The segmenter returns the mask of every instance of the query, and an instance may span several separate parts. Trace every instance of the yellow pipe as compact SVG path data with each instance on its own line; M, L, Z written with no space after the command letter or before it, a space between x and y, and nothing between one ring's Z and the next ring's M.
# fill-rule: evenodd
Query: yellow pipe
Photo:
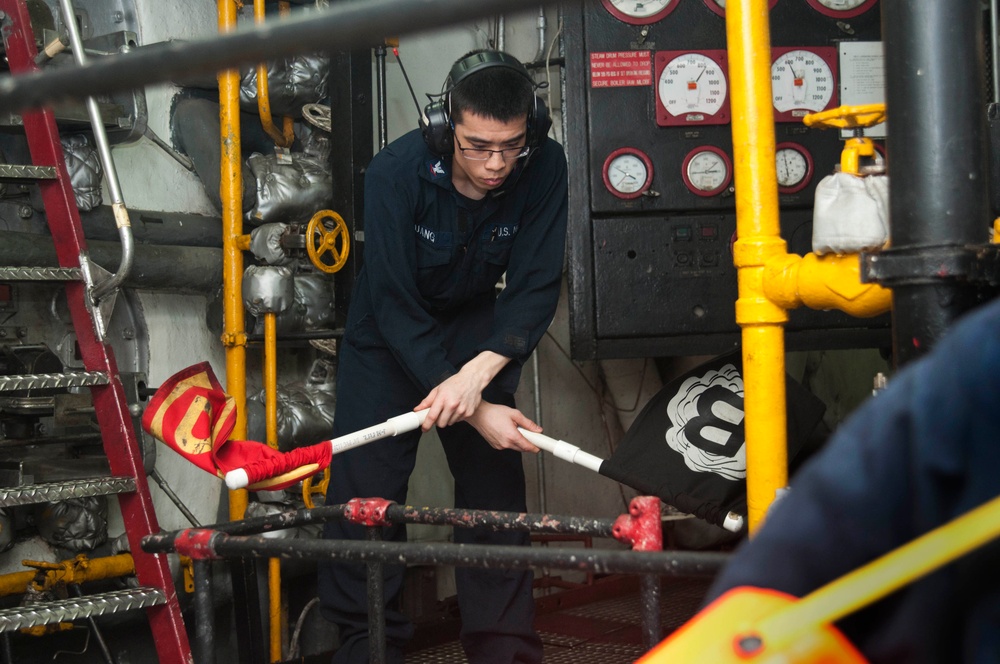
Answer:
M767 297L787 310L803 305L819 310L837 309L856 317L870 317L889 311L891 307L891 291L876 284L861 283L860 272L860 260L857 254L840 255L830 254L820 256L810 253L803 257L793 254L774 256L767 260L763 279L764 291Z
M268 445L274 449L278 449L277 396L277 330L275 313L264 313L264 362L263 373L265 393L265 407L266 441Z
M283 132L279 132L274 124L270 105L267 63L259 63L257 67L257 94L258 110L263 129L274 141L277 146L285 148L290 147L294 140L293 121L292 117L284 117ZM254 0L254 16L256 24L263 24L265 20L265 0ZM279 4L279 12L282 17L289 13L289 3L282 0Z
M1000 243L1000 218L996 218L994 222L993 227L993 243Z
M251 246L252 237L251 234L244 234L237 237L234 242L235 247L241 251L249 251Z
M1000 498L995 498L981 506L820 588L778 613L762 621L756 631L771 652L780 652L783 645L790 643L798 636L812 632L880 599L897 589L954 560L1000 536Z
M272 663L282 661L282 631L281 575L280 558L269 558L268 563L269 612L270 622L269 626L270 646L270 659Z
M276 314L268 312L264 316L264 362L263 373L265 396L265 410L266 442L271 447L277 449L278 445L277 401L277 335ZM279 558L270 558L268 567L270 662L282 661L281 567Z
M232 435L235 439L246 439L246 338L242 292L243 255L237 244L237 239L242 233L242 164L239 107L240 76L237 70L225 70L218 74L220 106L221 177L220 192L222 203L223 245L223 284L224 330L222 341L225 348L227 392L234 398L236 409L236 422ZM217 0L220 34L236 29L237 7L235 0ZM232 520L243 519L247 504L247 493L244 489L229 492L229 513Z
M92 559L79 557L59 563L45 563L44 580L42 587L46 589L62 584L76 584L93 581L134 575L134 562L130 553L122 553L117 555ZM39 575L39 570L0 574L0 596L6 596L25 593L27 588ZM25 560L22 564L29 565L34 562Z
M763 286L764 266L771 257L786 254L786 245L780 236L775 159L775 136L770 79L770 46L768 0L747 0L740 2L731 2L727 8L727 34L730 76L732 87L732 114L738 239L734 247L734 262L737 268L739 296L736 305L736 320L742 329L742 341L747 472L748 522L751 536L760 526L777 490L787 485L784 344L784 324L787 320L787 311L766 297Z

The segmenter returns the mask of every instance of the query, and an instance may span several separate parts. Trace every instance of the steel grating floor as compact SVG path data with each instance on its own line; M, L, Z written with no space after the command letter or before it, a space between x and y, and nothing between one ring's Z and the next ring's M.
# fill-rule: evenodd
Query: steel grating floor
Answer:
M637 591L624 595L602 599L578 606L542 613L536 619L536 626L544 645L544 661L549 664L631 664L646 652L642 644L640 599ZM696 613L712 579L669 579L663 581L661 596L661 616L662 634L666 636L683 624ZM467 661L457 640L406 654L406 664L462 664Z

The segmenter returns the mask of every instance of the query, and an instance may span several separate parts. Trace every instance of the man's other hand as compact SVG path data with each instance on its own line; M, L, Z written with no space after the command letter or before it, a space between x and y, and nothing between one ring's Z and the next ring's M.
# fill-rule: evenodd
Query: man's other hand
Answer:
M539 449L525 438L518 430L519 427L541 434L542 428L519 411L513 408L483 401L471 417L467 418L468 423L475 427L492 447L499 450L512 449L523 452L539 453Z

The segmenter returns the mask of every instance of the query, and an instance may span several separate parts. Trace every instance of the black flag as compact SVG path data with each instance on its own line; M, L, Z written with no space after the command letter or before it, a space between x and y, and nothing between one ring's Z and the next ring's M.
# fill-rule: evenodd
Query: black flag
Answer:
M601 465L600 473L648 495L654 495L681 510L720 525L730 511L746 515L746 472L744 418L744 389L739 352L733 352L705 363L666 384L644 407L610 458ZM788 376L786 382L788 458L791 462L818 425L825 411L824 403Z

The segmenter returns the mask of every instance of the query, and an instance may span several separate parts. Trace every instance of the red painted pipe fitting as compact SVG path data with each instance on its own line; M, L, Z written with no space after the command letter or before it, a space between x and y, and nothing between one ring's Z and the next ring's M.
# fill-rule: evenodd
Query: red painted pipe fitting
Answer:
M663 547L661 516L661 500L654 496L638 496L631 501L629 508L629 514L625 514L618 517L613 526L613 536L619 541L630 545L634 551L660 551Z
M194 560L205 560L218 558L214 551L213 540L218 531L207 529L186 529L178 534L175 539L174 547L177 554L189 557Z
M345 510L345 518L350 522L366 526L387 526L392 524L386 518L387 509L395 502L382 498L353 498L346 503Z

